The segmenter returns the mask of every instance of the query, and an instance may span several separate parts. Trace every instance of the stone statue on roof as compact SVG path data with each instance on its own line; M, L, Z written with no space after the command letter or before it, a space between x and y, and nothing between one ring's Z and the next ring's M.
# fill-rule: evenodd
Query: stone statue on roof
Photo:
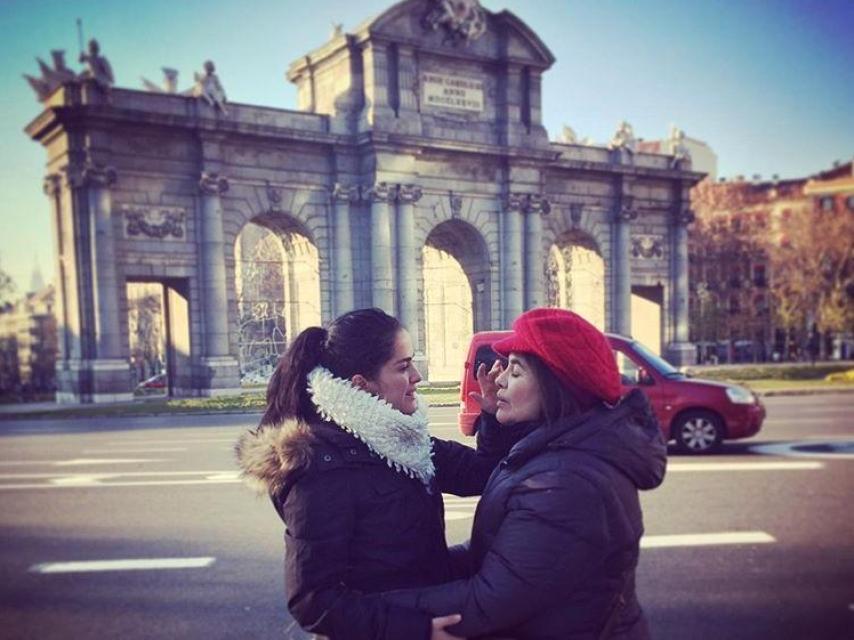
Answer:
M177 94L178 70L167 67L162 67L163 77L163 82L162 87L144 77L141 78L144 88L149 91L157 93Z
M624 150L632 154L636 152L637 145L637 141L634 135L633 128L627 121L623 120L619 124L617 129L609 144L609 148L613 150L617 149Z
M422 19L422 24L425 29L432 31L442 28L446 31L445 41L468 43L481 37L486 32L486 14L477 0L432 0L430 9Z
M690 151L685 142L685 134L683 130L672 124L670 131L670 136L668 141L669 153L674 157L671 161L671 168L677 168L680 163L684 161L690 161L691 157Z
M194 73L195 85L192 90L193 97L204 99L212 108L220 110L224 115L228 115L226 107L227 98L224 89L215 72L215 66L213 62L209 60L204 63L204 74Z
M100 54L100 48L97 40L93 38L89 41L88 48L88 52L81 52L79 59L81 63L85 63L88 68L81 73L80 79L93 79L97 85L105 91L109 91L115 81L112 69L110 64L106 57Z
M568 125L564 125L562 129L561 137L560 142L567 144L578 144L578 139L576 134L574 130Z

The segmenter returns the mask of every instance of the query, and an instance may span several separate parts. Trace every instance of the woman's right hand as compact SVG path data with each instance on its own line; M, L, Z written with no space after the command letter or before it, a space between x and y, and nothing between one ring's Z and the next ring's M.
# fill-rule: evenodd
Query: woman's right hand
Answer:
M480 387L480 393L470 391L469 396L479 404L482 411L492 414L495 414L497 410L497 396L498 386L496 382L497 377L503 372L503 367L500 360L496 359L488 373L486 370L485 364L481 363L478 368L476 373L476 377Z
M454 614L432 619L431 634L431 640L459 640L460 636L455 636L445 631L446 627L451 626L460 622L462 618L460 614Z

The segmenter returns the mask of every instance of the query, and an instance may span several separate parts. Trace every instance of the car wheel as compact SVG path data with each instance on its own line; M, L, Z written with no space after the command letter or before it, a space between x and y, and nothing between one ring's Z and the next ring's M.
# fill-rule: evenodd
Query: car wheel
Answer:
M678 448L681 452L691 454L702 454L711 452L718 448L723 439L723 426L720 418L713 413L706 411L690 411L681 415L675 423L672 432Z

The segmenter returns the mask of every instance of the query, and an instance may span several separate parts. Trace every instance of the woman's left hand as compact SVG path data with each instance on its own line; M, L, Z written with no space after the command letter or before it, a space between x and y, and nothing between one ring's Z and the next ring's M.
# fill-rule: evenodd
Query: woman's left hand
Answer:
M446 627L451 626L460 622L463 617L459 614L453 614L447 616L432 618L431 636L431 640L459 640L460 637L451 634L444 630Z

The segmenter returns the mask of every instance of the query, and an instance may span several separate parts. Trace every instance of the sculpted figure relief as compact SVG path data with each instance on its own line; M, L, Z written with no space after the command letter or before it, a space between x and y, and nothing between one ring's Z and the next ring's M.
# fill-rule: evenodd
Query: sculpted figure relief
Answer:
M446 39L455 42L469 42L479 38L486 32L486 16L484 11L477 0L434 0L432 8L423 18L422 23L426 30L436 30L441 27L446 30Z

